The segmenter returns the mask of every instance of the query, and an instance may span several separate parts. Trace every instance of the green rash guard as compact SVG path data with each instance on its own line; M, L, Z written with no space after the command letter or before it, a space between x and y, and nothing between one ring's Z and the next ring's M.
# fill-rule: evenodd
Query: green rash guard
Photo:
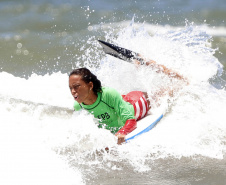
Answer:
M74 107L75 111L77 111L83 108L89 112L94 115L95 118L99 119L99 127L103 127L109 130L113 133L116 133L120 128L124 126L125 122L129 119L135 119L133 105L123 100L121 95L115 89L107 87L102 87L100 92L97 93L98 95L97 99L95 103L91 105L86 105L82 103L80 104L76 101L75 100Z

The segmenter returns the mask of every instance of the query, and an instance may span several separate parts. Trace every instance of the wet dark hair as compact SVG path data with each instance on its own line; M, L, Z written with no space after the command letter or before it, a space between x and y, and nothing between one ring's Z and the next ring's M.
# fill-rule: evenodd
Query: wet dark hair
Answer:
M89 69L85 68L77 68L79 69L74 69L69 75L69 77L73 75L79 75L81 76L83 81L86 83L92 82L93 84L93 90L95 94L98 94L96 93L101 91L101 81L97 79L96 75L95 75L92 73L91 72Z

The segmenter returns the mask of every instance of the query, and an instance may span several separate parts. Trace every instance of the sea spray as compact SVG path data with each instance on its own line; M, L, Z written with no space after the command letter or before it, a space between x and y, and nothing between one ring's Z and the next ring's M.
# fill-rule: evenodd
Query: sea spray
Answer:
M42 156L58 161L63 160L66 168L73 169L78 182L82 183L81 178L86 180L98 178L98 174L106 174L110 171L119 174L134 172L143 173L156 170L156 165L165 166L160 162L169 159L201 159L205 160L210 159L224 160L225 152L225 134L224 113L226 102L225 90L218 90L207 81L218 72L222 67L213 55L214 50L210 49L209 36L197 31L198 27L186 27L175 31L169 29L163 34L148 35L142 27L141 32L131 26L107 39L123 47L139 52L144 56L175 70L186 78L189 84L176 80L172 80L165 75L154 71L150 68L145 66L139 67L104 54L100 52L101 58L93 58L95 50L88 52L80 59L87 59L87 64L102 82L103 85L113 87L123 94L133 90L139 90L146 91L151 97L164 87L177 88L176 96L172 98L167 95L159 98L159 103L167 104L168 108L166 115L156 127L151 131L129 143L121 146L117 146L115 136L106 130L97 128L97 121L90 115L84 112L73 113L73 100L68 87L68 75L60 72L41 76L33 74L28 80L16 77L4 72L0 73L3 80L0 84L6 88L0 90L1 98L1 108L3 115L1 119L2 137L7 139L7 144L2 148L2 152L11 150L12 158L18 166L16 172L22 164L18 162L16 152L20 155L19 159L24 163L38 159L34 166L47 161ZM158 104L152 101L152 111L158 108ZM128 32L136 34L128 38L124 37ZM28 148L23 146L30 146L32 152L28 154ZM29 170L23 168L22 173L26 174ZM57 111L49 112L55 105ZM67 177L70 173L65 172L62 178ZM36 173L43 176L38 168ZM96 41L95 48L102 50L98 46ZM109 153L104 149L109 146ZM44 154L39 156L37 150ZM22 157L27 155L28 161ZM52 182L51 178L45 182ZM55 155L56 159L52 158L51 155ZM56 166L61 169L61 164ZM20 146L16 148L8 146ZM190 43L191 34L193 35ZM52 173L48 172L50 177Z

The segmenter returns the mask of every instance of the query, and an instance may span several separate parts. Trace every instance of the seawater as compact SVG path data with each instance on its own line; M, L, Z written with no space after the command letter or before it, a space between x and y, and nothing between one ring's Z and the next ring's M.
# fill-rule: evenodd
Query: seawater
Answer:
M226 184L226 178L226 136L225 112L226 108L225 75L225 44L226 28L224 20L225 10L224 3L220 1L207 1L205 5L199 1L188 1L183 3L163 1L130 1L126 2L106 1L47 1L34 2L16 1L2 1L0 5L1 9L1 18L0 41L1 52L0 63L0 99L1 103L0 130L0 184L7 184L140 184ZM97 128L95 119L85 112L73 112L73 100L68 87L68 73L74 68L83 66L89 67L98 77L104 86L113 87L123 94L133 90L139 90L146 91L151 97L163 88L170 88L177 89L173 97L166 96L160 97L157 103L152 99L152 112L158 109L159 103L168 106L165 116L153 130L125 145L118 146L115 138L109 131ZM135 51L168 67L183 75L189 83L188 85L178 80L173 80L146 67L138 68L134 65L104 54L101 47L97 42L98 38ZM110 152L105 151L104 147L110 147Z

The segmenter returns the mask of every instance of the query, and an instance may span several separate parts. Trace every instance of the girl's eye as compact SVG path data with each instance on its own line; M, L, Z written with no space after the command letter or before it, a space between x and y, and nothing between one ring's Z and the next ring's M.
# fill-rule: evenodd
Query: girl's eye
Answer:
M80 86L81 85L77 85L72 87L75 89L78 89Z
M69 87L71 91L73 88L73 90L77 90L80 86L81 85L74 85L76 86Z

